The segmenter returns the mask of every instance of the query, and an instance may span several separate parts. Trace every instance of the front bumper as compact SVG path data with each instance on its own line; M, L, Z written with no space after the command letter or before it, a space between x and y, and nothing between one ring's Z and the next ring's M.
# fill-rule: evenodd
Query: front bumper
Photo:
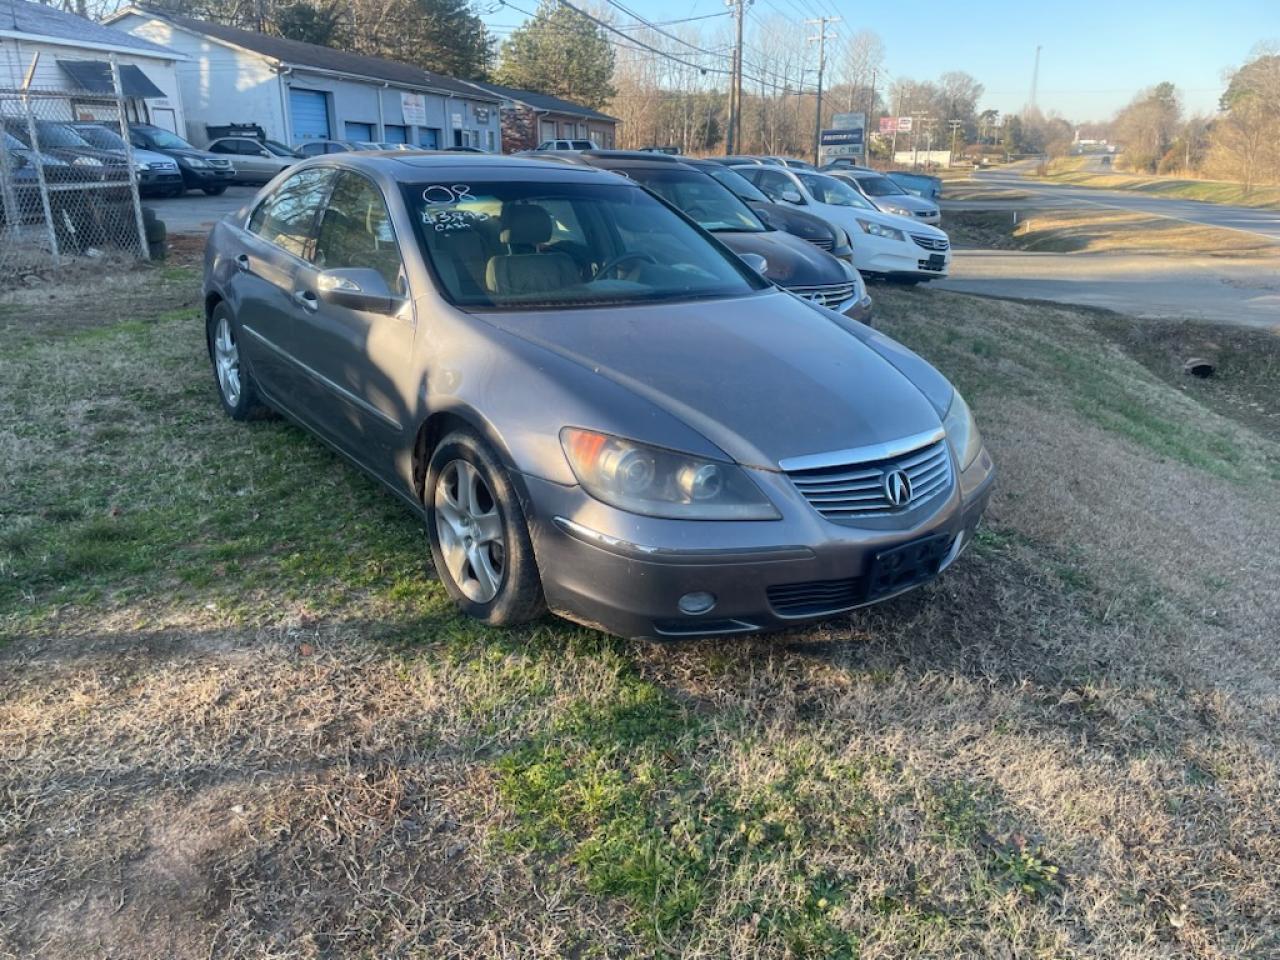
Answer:
M843 315L861 323L869 323L873 315L874 303L870 294L864 292L861 298L850 302L842 311Z
M184 184L189 188L201 188L221 184L229 185L235 182L236 172L234 167L222 168L193 168L182 165L181 174Z
M938 509L908 529L868 529L838 525L823 519L799 498L784 475L772 474L770 495L783 514L782 521L724 522L659 520L622 513L593 500L580 489L525 476L527 514L548 605L557 615L628 638L672 638L754 633L789 628L830 617L897 595L922 584L868 599L866 583L872 558L883 550L932 537L945 538L945 552L936 574L947 568L971 542L989 499L995 472L985 449ZM679 600L690 593L713 593L715 607L695 616L680 611ZM796 596L810 599L797 605Z

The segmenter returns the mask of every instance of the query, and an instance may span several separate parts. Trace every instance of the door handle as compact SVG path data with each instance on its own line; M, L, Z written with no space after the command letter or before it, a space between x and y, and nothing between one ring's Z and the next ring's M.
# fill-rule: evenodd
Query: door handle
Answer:
M250 273L250 258L245 254L240 254L235 259L237 270L244 273Z
M318 308L318 301L314 293L308 290L296 290L293 295L293 299L296 304L309 312L315 312Z

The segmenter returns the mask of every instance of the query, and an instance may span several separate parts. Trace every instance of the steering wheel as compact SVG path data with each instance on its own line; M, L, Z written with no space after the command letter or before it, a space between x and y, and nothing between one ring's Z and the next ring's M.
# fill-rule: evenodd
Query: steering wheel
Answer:
M628 251L613 257L600 267L597 271L594 280L602 279L611 271L615 270L623 264L633 261L645 261L657 265L657 260L650 254L643 251Z

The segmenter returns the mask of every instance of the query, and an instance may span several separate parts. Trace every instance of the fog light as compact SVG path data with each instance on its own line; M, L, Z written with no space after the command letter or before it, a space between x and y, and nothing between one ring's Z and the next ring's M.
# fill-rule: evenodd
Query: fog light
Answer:
M716 598L714 594L703 591L689 593L681 597L678 603L678 607L681 612L688 615L698 615L708 612L715 606Z

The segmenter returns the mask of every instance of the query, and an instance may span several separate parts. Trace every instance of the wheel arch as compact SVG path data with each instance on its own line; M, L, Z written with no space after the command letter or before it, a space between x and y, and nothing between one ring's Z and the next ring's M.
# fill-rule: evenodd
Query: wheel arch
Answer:
M419 425L413 446L412 465L413 490L420 503L424 502L426 474L431 455L441 439L454 429L466 429L476 434L489 445L507 471L510 481L528 510L528 496L523 477L516 465L507 446L494 426L470 405L457 404L433 412Z

